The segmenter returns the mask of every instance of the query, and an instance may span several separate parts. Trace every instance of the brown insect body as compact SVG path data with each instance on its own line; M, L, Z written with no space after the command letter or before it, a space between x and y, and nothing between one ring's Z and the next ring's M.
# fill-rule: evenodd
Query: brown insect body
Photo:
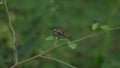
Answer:
M69 39L71 39L71 36L67 34L64 34L64 38L65 37Z
M56 29L54 29L54 34L57 35L64 35L64 32L60 30Z
M67 34L66 34L62 31L58 29L54 29L54 34L57 35L63 36L68 39L71 39L71 36Z

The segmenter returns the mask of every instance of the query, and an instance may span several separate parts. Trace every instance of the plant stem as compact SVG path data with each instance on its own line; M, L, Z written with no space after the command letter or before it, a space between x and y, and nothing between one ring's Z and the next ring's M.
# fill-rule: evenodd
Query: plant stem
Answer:
M43 58L52 60L60 63L68 66L72 68L78 68L74 66L67 63L55 58L43 56L39 56Z
M11 68L13 68L17 67L17 66L25 63L33 60L46 54L52 51L53 50L66 45L66 43L64 43L62 44L56 45L48 49L42 53L34 56L25 60L22 61L12 66ZM103 33L108 32L106 31L102 31L100 32L88 35L79 39L72 41L72 42L76 43L81 41L92 37ZM108 31L110 31L111 31L115 30L120 29L120 27L115 27L117 28L114 28Z
M6 1L7 0L3 0L3 4L5 8L6 12L8 16L8 27L10 31L13 36L14 42L14 48L13 57L11 58L15 58L15 63L17 64L18 63L17 52L18 43L18 39L14 29L12 25L12 23L10 13L8 9L8 7ZM8 64L11 64L14 59L11 59L10 63Z

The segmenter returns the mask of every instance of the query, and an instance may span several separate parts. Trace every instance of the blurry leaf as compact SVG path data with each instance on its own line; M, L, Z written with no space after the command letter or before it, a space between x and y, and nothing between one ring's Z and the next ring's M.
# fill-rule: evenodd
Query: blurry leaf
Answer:
M68 45L70 48L75 49L77 46L77 44L72 42L69 42Z
M45 39L48 40L54 40L54 37L53 36L49 36Z
M92 30L94 30L98 29L99 25L99 23L94 23L92 26Z
M99 27L103 30L111 30L112 29L111 26L107 25L102 25Z
M0 2L0 4L3 4L3 2Z

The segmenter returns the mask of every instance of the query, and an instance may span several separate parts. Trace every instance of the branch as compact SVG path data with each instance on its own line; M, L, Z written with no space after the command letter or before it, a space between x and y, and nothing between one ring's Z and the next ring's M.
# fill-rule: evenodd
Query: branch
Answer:
M66 43L61 44L57 45L56 45L50 48L42 53L27 59L20 62L12 66L11 68L13 68L17 67L17 66L25 63L31 61L44 55L52 51L53 50L66 45ZM81 38L74 41L71 41L75 43L76 43L81 41L92 37L103 33L108 32L106 31L102 31L97 33L91 34L89 35ZM115 27L117 28L114 28L108 31L111 31L115 30L120 29L120 27Z
M6 1L7 0L3 0L3 4L5 8L6 12L8 16L8 24L7 24L10 31L13 36L14 42L14 51L13 56L9 64L11 64L14 59L15 59L15 63L18 63L17 52L18 43L18 39L14 29L12 25L12 23L10 13L8 9L8 7Z
M78 68L74 66L67 63L55 58L48 57L44 56L39 56L43 58L52 60L60 63L68 66L72 68Z

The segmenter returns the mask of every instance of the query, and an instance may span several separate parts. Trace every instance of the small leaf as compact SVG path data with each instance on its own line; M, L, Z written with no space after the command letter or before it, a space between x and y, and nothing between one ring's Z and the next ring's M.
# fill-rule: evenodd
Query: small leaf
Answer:
M69 42L68 45L70 48L75 49L77 46L77 44L75 43Z
M94 30L98 29L98 28L100 24L98 23L94 23L92 26L92 30Z
M56 39L52 36L49 36L45 39L48 40L53 40Z
M111 26L107 25L102 25L99 27L103 30L111 30L112 29Z

